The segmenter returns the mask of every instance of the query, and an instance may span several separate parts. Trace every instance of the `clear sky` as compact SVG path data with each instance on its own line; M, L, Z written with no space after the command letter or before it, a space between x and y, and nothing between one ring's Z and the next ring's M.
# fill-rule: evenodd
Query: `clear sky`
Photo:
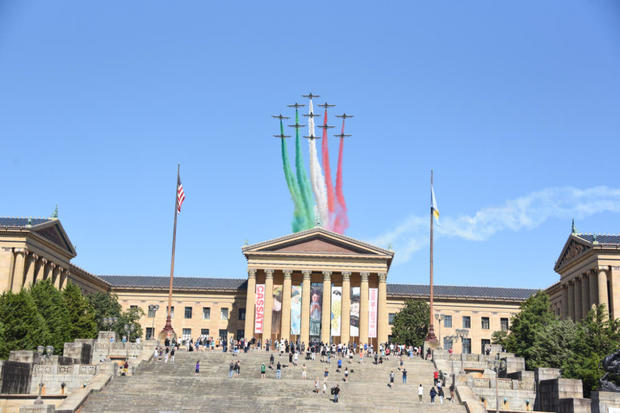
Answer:
M620 155L620 5L616 0L584 1L352 2L58 1L0 0L0 168L2 183L0 216L49 216L58 203L61 221L78 251L75 263L96 274L168 274L177 161L187 196L178 225L176 275L245 278L245 261L240 249L244 242L255 243L291 232L292 205L282 172L276 121L271 118L310 90L338 106L331 113L355 113L347 129L354 136L346 142L344 177L350 224L347 235L394 248L397 257L388 276L390 282L425 283L428 279L429 170L433 167L441 223L436 242L436 283L543 288L558 280L552 268L570 231L571 217L581 232L620 233L620 185L617 178ZM332 166L335 170L336 139L331 139Z

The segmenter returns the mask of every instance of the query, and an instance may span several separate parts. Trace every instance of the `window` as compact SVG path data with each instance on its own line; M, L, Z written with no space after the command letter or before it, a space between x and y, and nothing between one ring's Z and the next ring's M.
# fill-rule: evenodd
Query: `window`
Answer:
M219 336L221 339L226 341L227 339L227 330L225 329L220 329L219 332Z
M170 309L170 314L171 318L174 318L174 306L171 306Z
M205 336L209 336L209 329L207 329L203 328L202 330L201 328L201 335Z
M508 318L502 318L500 319L501 329L503 331L507 331L509 328L509 322Z
M203 319L207 320L210 319L210 307L203 307Z
M184 317L187 319L191 319L192 317L192 307L185 307Z
M394 321L395 313L389 313L388 315L388 319L389 325L393 325Z
M490 324L489 317L482 317L481 320L481 328L484 329L488 329L490 328Z
M225 320L224 321L228 320L229 310L228 308L221 308L221 320Z
M244 321L246 317L246 312L245 308L240 308L238 314L238 318L240 321Z
M130 310L137 310L138 308L138 306L136 305L130 305Z
M453 348L453 341L452 337L444 337L443 340L443 346L444 350L448 350Z
M154 338L154 328L150 327L147 327L146 330L146 339L148 340Z
M469 316L463 316L463 327L464 329L468 329L471 328L471 317Z
M491 340L489 339L482 339L481 342L481 350L482 354L487 354L487 349L490 353Z
M462 347L463 345L462 353L465 354L471 354L471 338L463 338L462 341Z
M452 326L452 316L450 315L445 315L444 318L444 327L449 328L453 327Z
M154 306L153 305L149 305L148 310L148 317L150 318L154 318L156 315L156 311Z
M239 340L243 339L244 337L244 330L242 329L238 329L236 332L236 339Z
M191 328L183 328L182 331L182 339L185 340L189 340L191 337Z

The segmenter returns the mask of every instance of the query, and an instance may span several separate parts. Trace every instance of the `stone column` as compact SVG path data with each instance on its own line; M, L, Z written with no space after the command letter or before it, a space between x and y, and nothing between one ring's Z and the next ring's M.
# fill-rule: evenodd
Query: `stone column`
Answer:
M40 258L39 261L39 265L34 282L34 283L39 282L43 280L45 275L45 268L48 262L48 260L44 258Z
M608 298L607 280L606 267L599 267L598 270L597 282L598 288L598 305L604 305L607 313L609 314L610 310Z
M378 344L387 343L388 339L388 325L387 302L386 279L386 273L379 273L378 298L377 332Z
M611 309L610 315L615 319L620 318L620 299L618 299L620 296L620 267L615 266L610 268L611 299L611 301L609 305Z
M290 340L291 316L291 280L292 270L283 270L284 276L282 298L282 318L281 335L285 340Z
M589 284L588 273L583 273L581 279L581 292L582 314L582 318L586 317L590 309L589 296Z
M34 278L36 263L38 257L35 253L30 253L27 257L28 267L26 271L26 275L24 281L23 288L29 288L34 282ZM22 286L17 290L21 290Z
M331 271L323 271L323 296L322 303L321 326L321 342L330 344L331 330Z
M368 281L369 273L367 272L360 273L361 277L360 299L359 336L359 343L363 345L368 343L369 313L369 292L368 288L369 286Z
M255 304L256 296L256 276L255 278L256 270L254 269L248 269L248 279L246 297L246 316L244 328L244 336L247 340L251 339L254 335Z
M60 274L60 288L61 290L65 288L66 287L69 275L69 271L61 268Z
M572 280L568 281L567 280L568 290L568 317L574 321L575 321L574 300L574 284Z
M581 282L579 277L575 277L574 282L574 293L575 313L575 317L574 321L577 321L581 320L582 316L581 311L582 308L581 303Z
M14 293L19 293L24 282L24 271L26 255L26 249L14 249L15 259L15 264L12 278L9 279L9 284L7 287L7 291L10 290Z
M597 300L598 292L596 282L597 284L597 275L595 270L590 270L588 274L589 284L589 302L591 307L596 306L597 302Z
M309 343L309 337L310 315L310 291L311 271L309 270L302 271L303 276L302 289L302 298L301 321L300 342L305 343L307 346Z
M53 272L53 285L54 285L56 289L60 290L61 267L60 266L56 266Z
M267 339L271 339L272 335L271 335L273 303L273 269L265 269L265 305L264 312L263 335L263 342Z
M342 313L341 326L341 343L348 345L350 338L350 292L351 294L350 278L351 272L343 272L342 275L343 279L342 288L342 308L341 315Z
M569 300L569 295L568 286L566 283L562 283L561 287L562 289L562 319L565 319L570 318L568 302Z

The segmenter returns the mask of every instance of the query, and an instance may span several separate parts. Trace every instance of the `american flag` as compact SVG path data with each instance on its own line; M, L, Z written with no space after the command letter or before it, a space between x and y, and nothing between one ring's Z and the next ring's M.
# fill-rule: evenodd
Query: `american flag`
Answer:
M179 175L178 179L177 188L177 213L180 214L181 210L182 203L183 203L185 199L185 195L181 181Z

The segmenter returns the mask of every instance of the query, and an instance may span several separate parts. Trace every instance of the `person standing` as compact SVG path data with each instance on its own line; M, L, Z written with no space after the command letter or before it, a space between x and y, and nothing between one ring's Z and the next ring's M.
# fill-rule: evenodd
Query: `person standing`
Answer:
M431 404L434 404L435 398L437 394L437 393L434 387L432 387L430 391Z
M394 383L394 376L395 378L394 372L392 369L389 376L389 382L388 387L392 388Z
M199 360L198 360L195 365L195 375L198 375L200 372L200 364Z
M422 402L423 400L423 385L421 384L419 384L418 390L418 394L419 402Z
M455 394L455 388L454 384L451 384L450 388L450 398L452 403L454 402Z
M441 386L438 390L438 394L440 405L444 404L443 403L444 397L444 391L442 387Z
M314 390L317 395L319 394L319 377L316 377L316 378L314 382Z
M175 348L172 348L170 352L170 360L171 364L174 364L175 354Z
M260 371L261 375L261 379L264 379L265 377L266 367L264 363L262 363L261 366Z
M233 377L234 366L233 361L230 361L229 368L228 377L231 378Z
M434 378L434 386L438 384L437 383L439 379L439 374L437 370L435 370L433 374Z
M338 403L339 399L339 395L340 389L338 384L337 383L334 389L333 388L334 399L334 403Z
M402 383L405 384L407 383L407 372L406 368L403 368L402 373Z
M276 367L276 379L281 379L281 364L279 360Z
M348 367L345 367L344 375L345 383L348 382L348 378L349 374Z
M273 366L274 362L274 357L272 353L270 356L269 362L270 360L270 366Z
M306 371L306 367L305 362L302 366L302 379L304 379L305 380L307 375Z

